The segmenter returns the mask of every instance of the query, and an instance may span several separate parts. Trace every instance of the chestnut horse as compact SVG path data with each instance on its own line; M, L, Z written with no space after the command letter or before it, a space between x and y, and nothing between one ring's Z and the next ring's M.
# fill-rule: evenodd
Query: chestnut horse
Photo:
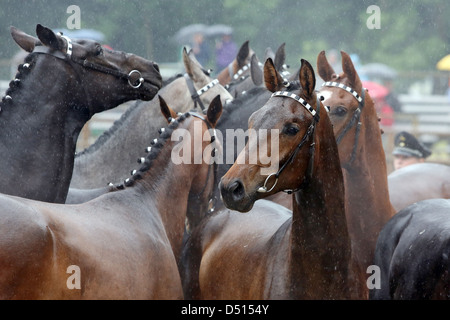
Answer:
M228 67L222 70L218 71L217 79L218 79L221 85L225 86L233 81L237 80L243 76L250 73L250 62L252 55L253 57L254 51L249 47L249 42L248 40L243 43L238 51L236 58L228 65Z
M380 280L379 287L370 290L370 299L393 299L410 300L427 299L450 300L450 199L430 199L415 203L399 211L384 227L380 233L377 243L375 254L374 264L380 268Z
M346 209L348 228L352 244L353 277L355 286L359 288L360 298L368 298L368 289L366 284L368 267L373 264L373 256L378 235L385 223L397 212L391 205L388 190L386 159L382 143L378 118L373 101L370 96L370 92L365 91L349 55L341 51L343 73L337 74L328 62L324 51L318 54L317 64L318 73L325 82L318 94L324 98L323 103L331 109L329 115L336 136L345 185ZM282 194L276 194L273 200L291 209L292 201Z
M209 195L212 191L211 158L214 127L221 113L222 107L218 96L209 106L206 116L188 112L175 120L176 114L162 103L161 110L171 123L153 143L151 152L142 161L142 166L125 183L122 190L105 194L89 202L78 205L53 204L0 194L0 299L183 299L181 283L175 256L181 245L186 211L189 201L195 201L199 210L207 205ZM172 156L180 151L194 150L179 165ZM205 156L200 163L196 162L194 152L200 152Z
M149 100L154 97L162 84L158 66L154 63L132 54L103 49L99 43L87 40L73 41L67 37L56 34L49 29L38 24L36 28L37 39L11 26L11 35L18 45L29 53L0 103L0 151L1 155L0 176L0 192L42 201L64 203L71 179L77 138L83 126L94 114L114 107L126 101L138 99Z
M414 203L422 200L439 198L450 199L450 166L436 163L419 163L410 165L394 171L388 177L390 199L393 206L398 211Z
M277 150L279 155L278 171L262 174L262 170L271 171L267 164L262 164L259 157L254 165L247 160L259 149L258 137L250 139L234 164L221 180L220 187L224 203L228 208L248 213L242 214L229 210L222 210L204 221L193 233L187 244L183 262L182 277L186 297L206 299L341 299L355 297L348 280L350 267L351 247L345 214L343 177L334 133L326 111L315 92L315 78L313 67L303 59L299 75L300 82L285 82L274 66L272 59L267 59L264 68L265 85L273 94L266 104L249 118L249 127L260 134L261 130L271 130L267 135L267 146L272 150L271 134L279 134L279 148L270 152L273 157ZM259 200L282 190L291 190L294 207L292 214L284 207L269 201Z
M80 203L95 197L94 193L82 189L102 188L110 182L120 181L128 177L128 173L135 169L136 161L142 154L143 148L147 143L160 128L165 126L166 121L159 111L159 99L154 99L150 101L139 101L130 107L112 127L101 135L94 144L76 155L73 174L68 197L69 203ZM219 94L223 105L232 98L225 88L214 79L204 73L202 66L198 63L193 54L183 49L183 60L186 71L184 76L178 77L162 88L158 93L176 112L186 112L193 109L197 106L198 111L201 103L201 109L209 105L214 98Z

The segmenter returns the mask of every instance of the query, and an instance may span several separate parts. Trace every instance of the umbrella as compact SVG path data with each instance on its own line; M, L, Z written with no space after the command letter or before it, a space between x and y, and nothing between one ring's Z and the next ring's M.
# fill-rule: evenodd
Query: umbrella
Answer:
M207 28L206 32L206 36L209 37L215 37L225 35L229 35L233 33L233 28L230 26L222 24L215 24L217 25L212 25Z
M439 70L445 70L450 71L450 54L448 55L447 55L441 59L440 59L436 65L436 68Z
M362 84L364 88L368 89L368 91L371 97L375 99L381 99L387 96L389 92L389 89L382 85L372 81L362 81Z
M96 41L101 42L105 40L105 35L101 32L96 30L90 29L79 29L75 30L61 29L57 29L54 31L58 32L62 32L62 33L70 38L75 39L88 39Z
M183 45L184 44L188 44L192 42L194 35L200 33L204 35L206 34L206 29L207 31L208 26L203 24L192 24L186 26L182 28L178 31L176 33L173 37L173 40L179 44Z
M392 68L384 64L380 63L368 63L370 64L363 65L360 69L359 73L367 77L372 78L377 78L392 79L396 77L397 76L397 72Z

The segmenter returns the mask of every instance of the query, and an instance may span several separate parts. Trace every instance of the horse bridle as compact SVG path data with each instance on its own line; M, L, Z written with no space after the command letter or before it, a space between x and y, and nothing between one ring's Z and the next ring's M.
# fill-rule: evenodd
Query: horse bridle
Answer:
M219 80L215 79L210 82L206 85L200 89L198 90L195 89L192 79L190 78L188 74L184 74L184 77L186 81L189 90L191 94L191 97L194 102L194 108L200 107L202 111L206 110L204 105L200 98L200 96L216 85L219 84Z
M213 174L214 176L213 187L210 192L209 197L208 214L212 213L215 209L216 201L217 200L214 194L214 189L217 184L218 174L217 175L218 170L218 166L217 161L213 161L212 166L213 164ZM191 110L190 115L202 120L207 126L211 134L212 133L210 143L215 143L216 139L216 132L215 128L211 127L211 126L204 116L192 111ZM207 177L205 184L200 192L194 196L199 197L203 194L210 179L211 169L211 163L208 167ZM215 147L211 150L211 157L215 157L217 151Z
M304 108L310 112L313 117L313 121L297 146L286 161L283 164L276 173L273 173L267 176L263 186L257 189L257 192L264 193L271 192L277 184L279 176L282 173L289 163L292 163L295 157L299 151L309 138L312 136L312 140L309 151L310 155L308 165L307 173L305 178L301 184L297 189L282 190L290 194L304 188L310 180L312 176L313 168L314 164L315 144L315 126L319 121L320 105L321 103L319 98L317 96L317 106L315 110L303 99L297 95L291 92L287 91L277 91L272 94L271 97L287 97L293 99L301 104ZM271 188L268 191L267 184L271 177L276 178Z
M358 107L354 112L352 117L344 128L339 134L336 139L337 144L339 144L345 135L352 127L356 125L355 134L355 139L349 164L353 163L356 155L356 149L358 144L361 125L360 118L363 108L365 104L365 89L363 88L360 97L355 90L341 83L335 82L326 82L321 86L334 87L340 88L350 93L358 102Z
M63 33L58 33L62 39L64 39L66 43L66 53L43 46L35 46L35 47L32 53L38 53L47 54L55 57L70 63L71 62L77 63L85 68L91 69L100 72L120 78L128 81L128 83L132 88L137 89L145 82L151 83L150 81L144 78L139 70L133 70L128 73L121 72L121 71L90 62L86 59L80 59L72 55L72 40L68 37L61 34ZM132 80L137 76L137 80Z

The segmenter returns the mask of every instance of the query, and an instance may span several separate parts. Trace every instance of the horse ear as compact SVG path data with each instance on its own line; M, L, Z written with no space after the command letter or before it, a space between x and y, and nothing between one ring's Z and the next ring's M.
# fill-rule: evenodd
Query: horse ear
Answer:
M250 72L252 80L255 86L261 86L263 82L263 74L262 70L259 65L258 58L257 60L256 54L253 54L251 60Z
M28 52L32 52L34 50L35 46L40 44L40 41L36 38L32 36L27 34L20 30L12 26L10 28L10 32L12 37L17 44L23 49Z
M349 81L349 85L354 88L357 92L360 92L362 88L362 84L358 74L357 73L352 61L350 57L346 52L342 51L341 50L342 62L342 69L345 75Z
M191 49L189 54L184 46L183 51L183 61L185 68L186 72L189 76L194 82L199 80L202 77L206 77L203 72L201 66L195 58L194 54L191 55L192 50Z
M276 69L273 62L271 58L268 58L265 63L264 66L264 80L266 88L270 91L273 92L277 91L281 89L283 85L283 79Z
M249 56L249 40L248 40L244 42L240 48L236 57L236 60L239 67L240 68L244 66L248 56Z
M213 128L215 127L222 113L223 108L222 103L220 97L220 95L217 95L211 102L207 110L207 119L210 124Z
M336 74L333 68L329 63L326 57L325 52L326 51L321 51L318 56L317 61L317 69L320 76L324 81L328 81L332 80L334 74L335 75Z
M177 116L176 112L175 112L169 107L164 99L159 95L158 96L160 103L160 108L162 113L168 122L169 124L170 122L169 118L175 119Z
M36 33L41 42L46 46L47 46L55 50L62 50L64 47L63 43L60 40L52 30L39 24L36 27Z
M275 55L274 64L277 70L279 71L283 69L283 66L285 62L286 57L285 50L285 43L283 43L277 50Z
M315 78L315 74L313 69L311 65L307 60L301 59L300 75L299 76L300 83L303 90L303 92L306 96L310 97L313 95L315 88L316 81Z

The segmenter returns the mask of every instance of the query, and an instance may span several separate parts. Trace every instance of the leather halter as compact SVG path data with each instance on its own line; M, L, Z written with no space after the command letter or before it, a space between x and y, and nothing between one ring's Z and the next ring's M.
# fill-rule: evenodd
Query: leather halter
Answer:
M142 83L147 82L151 83L150 81L142 77L141 72L137 70L133 70L128 73L122 72L116 69L109 68L101 65L89 62L87 59L80 59L72 55L72 42L70 38L61 34L60 33L61 38L65 40L67 45L66 53L65 54L59 50L55 50L45 46L35 46L35 47L32 53L38 53L47 54L70 63L73 62L82 66L85 68L91 69L97 71L117 77L122 79L127 80L130 86L136 89L140 87ZM136 81L131 78L135 78L134 73L139 77Z
M189 90L191 94L191 97L194 102L194 108L197 108L197 104L201 109L203 112L205 109L205 107L203 103L200 98L201 95L216 85L219 84L219 80L217 79L212 80L212 81L200 89L198 90L195 89L192 79L190 78L188 74L184 74L184 77L186 81Z
M295 157L301 148L312 135L312 140L309 151L310 155L308 166L308 171L306 176L301 185L296 189L282 190L290 194L304 188L312 177L313 167L314 163L315 145L315 126L319 121L320 105L321 103L319 98L317 98L317 106L315 110L310 106L307 102L297 95L287 91L278 91L273 93L271 97L288 97L295 100L301 104L304 108L310 112L313 117L313 120L307 131L303 137L300 142L291 154L278 171L267 176L263 186L257 189L257 192L264 193L271 192L277 184L279 176L289 163L292 163ZM272 176L275 178L275 181L271 188L268 190L266 185Z
M360 97L355 90L341 83L335 82L326 82L321 86L335 87L340 88L352 94L354 98L358 101L358 108L354 112L352 117L343 130L341 131L336 139L338 145L347 132L354 126L356 126L355 136L355 140L349 164L353 163L356 155L356 150L358 143L359 139L360 129L362 124L360 121L360 117L365 104L365 89L363 88Z
M218 175L217 173L218 169L218 165L216 161L213 161L213 170L214 178L213 187L209 195L209 208L207 213L211 213L215 211L216 198L214 195L214 188L217 184ZM212 131L212 133L210 142L213 143L216 141L216 132L215 128L211 127L209 123L204 117L204 116L192 111L188 112L193 116L202 120L207 125L208 129ZM195 196L199 197L204 192L208 183L211 171L211 165L209 165L207 175L206 182L204 186L200 192ZM214 148L211 153L211 157L215 157L216 153L216 149Z

